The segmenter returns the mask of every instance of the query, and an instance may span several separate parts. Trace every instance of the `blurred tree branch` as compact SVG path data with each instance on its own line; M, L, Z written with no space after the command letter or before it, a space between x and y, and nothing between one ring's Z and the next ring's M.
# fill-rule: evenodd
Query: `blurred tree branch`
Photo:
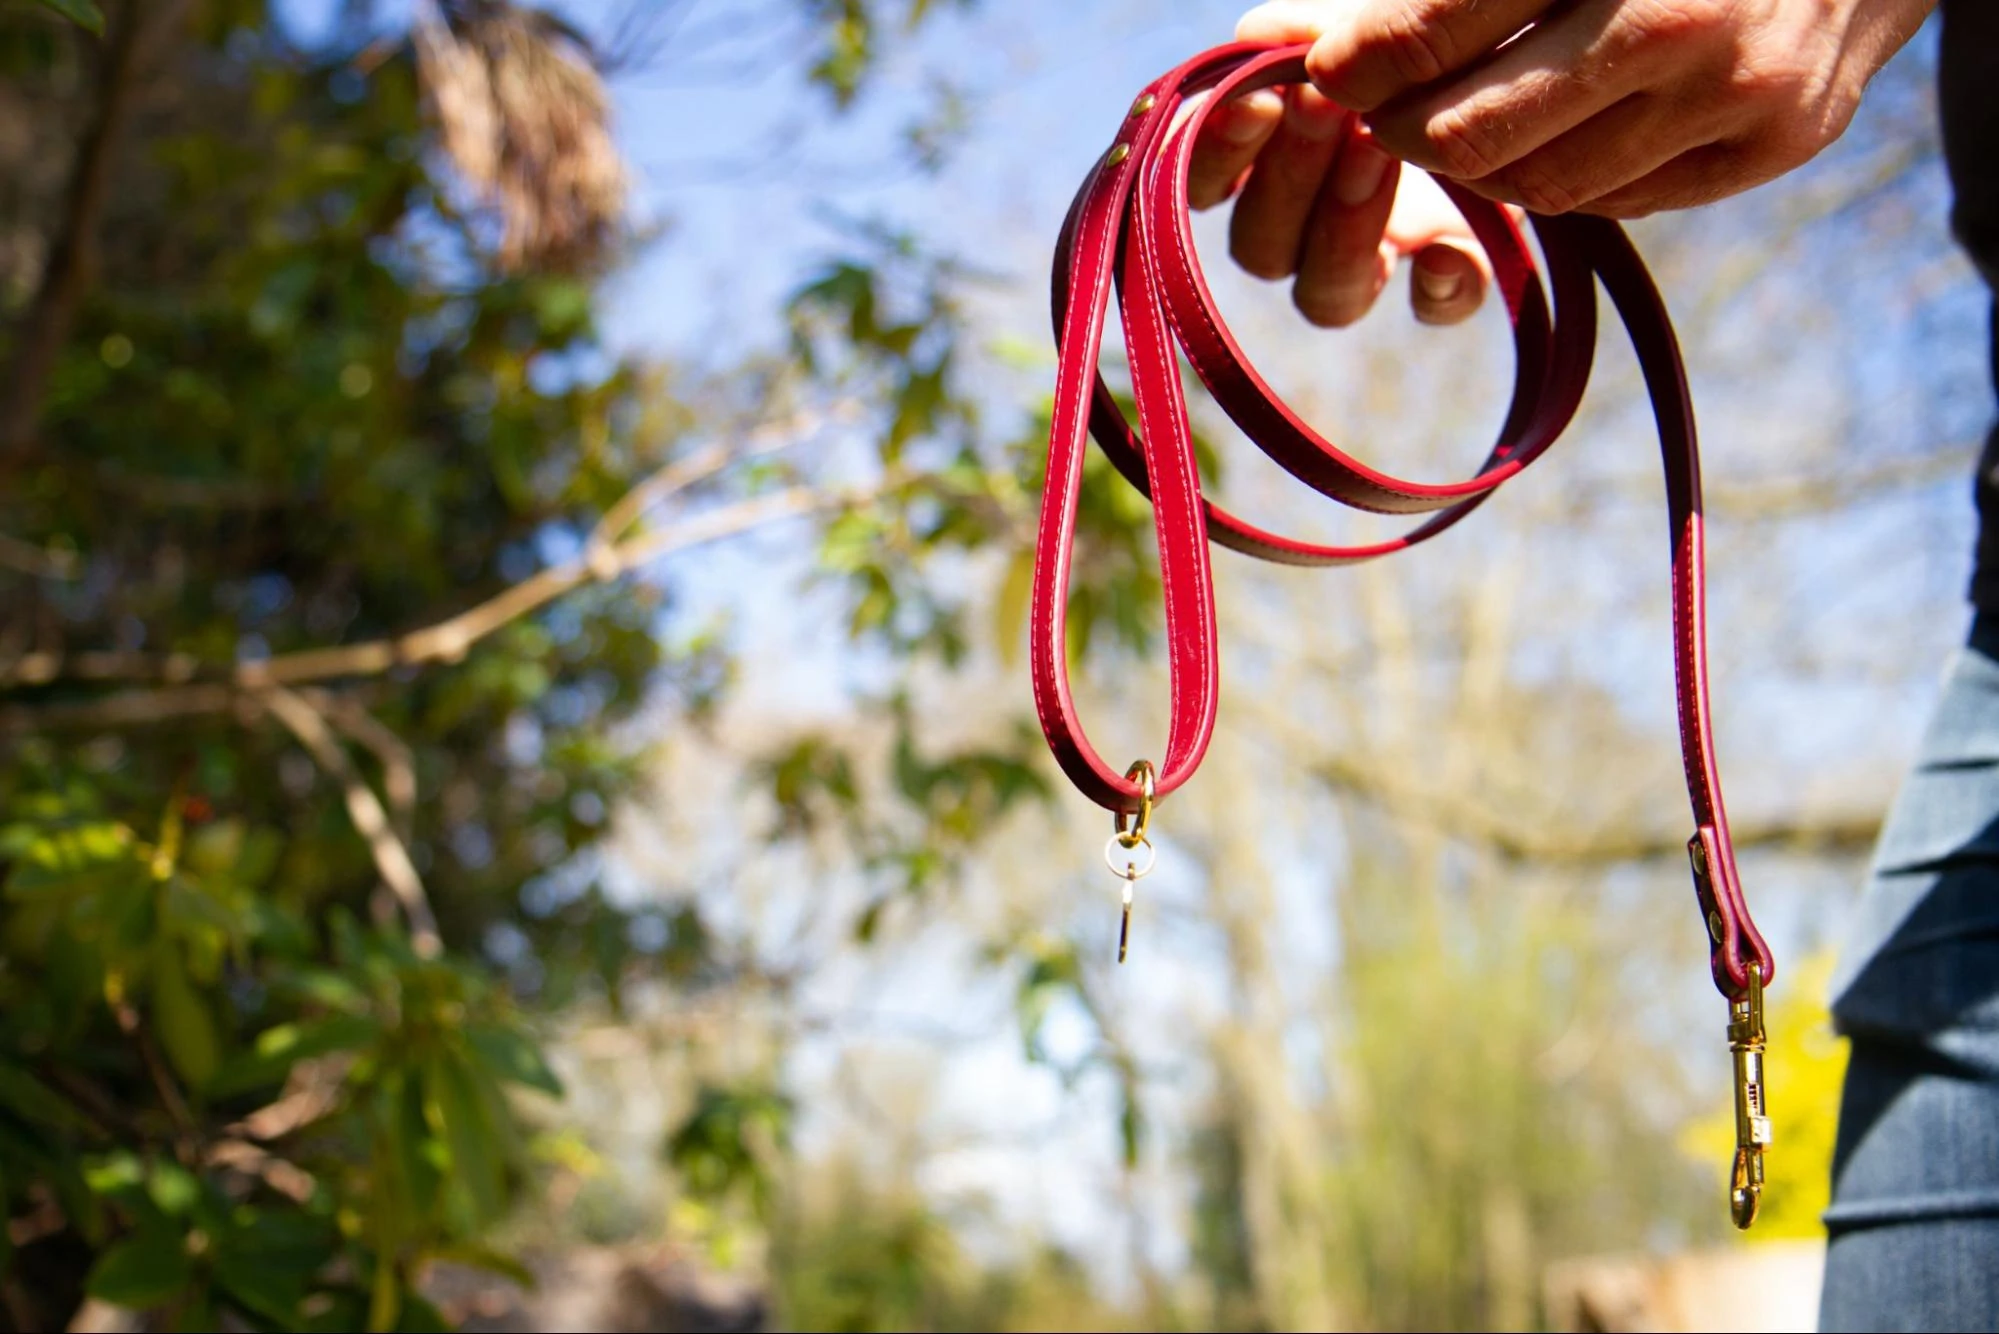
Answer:
M1736 520L1776 520L1832 514L1882 498L1885 493L1912 490L1963 478L1971 469L1979 452L1976 443L1955 443L1910 455L1876 460L1838 472L1800 472L1792 475L1703 481L1703 512ZM1553 499L1556 519L1577 519L1599 512L1607 501L1626 501L1648 506L1656 505L1659 485L1655 468L1611 481L1573 486Z
M1353 758L1329 757L1316 764L1318 777L1335 789L1401 820L1434 830L1444 836L1483 845L1507 862L1589 869L1686 855L1685 835L1637 828L1614 828L1563 832L1486 805L1468 796L1403 781L1392 763L1367 764ZM1836 855L1860 855L1871 847L1882 819L1879 809L1731 824L1732 841L1738 850L1765 849Z
M343 736L372 753L382 768L383 789L395 832L406 843L413 839L417 793L413 750L396 732L367 711L357 699L316 690L308 696L312 704Z
M252 692L342 677L374 675L399 667L460 660L473 644L568 593L594 583L610 582L666 555L786 519L828 509L866 503L899 480L890 476L871 486L828 490L798 485L743 499L651 532L616 539L649 506L714 475L745 456L743 451L717 446L664 467L607 509L579 556L521 580L475 606L435 624L391 638L329 648L310 649L234 664L225 677L237 690ZM188 683L209 673L189 655L111 652L34 652L0 665L0 689L73 681ZM71 725L159 719L226 708L230 692L206 689L159 692L152 705L123 695L99 702L103 710L73 709L68 701L53 706L0 710L0 733L32 729L39 721Z
M1925 451L1912 457L1891 458L1836 474L1803 474L1791 477L1739 481L1705 487L1704 510L1734 518L1785 518L1837 512L1878 498L1883 491L1924 487L1944 480L1959 481L1969 472L1977 456L1977 445L1959 444Z
M330 728L324 714L302 695L280 687L264 691L257 698L263 709L285 726L313 757L322 770L341 785L350 820L366 842L379 873L401 907L408 924L411 944L420 958L437 958L443 949L434 911L403 839L392 828L384 808Z
M244 697L242 692L227 685L202 684L129 691L95 699L62 701L37 705L18 705L0 708L0 736L14 736L53 730L98 729L152 724L225 712Z
M133 106L141 53L146 39L176 22L185 0L170 0L149 15L141 0L129 0L114 15L99 66L97 111L78 144L62 211L35 296L19 323L0 389L0 456L25 450L34 437L51 375L80 305L95 278L97 234L108 197L114 160Z
M45 548L0 532L0 565L36 577L65 580L75 577L78 563L72 553Z

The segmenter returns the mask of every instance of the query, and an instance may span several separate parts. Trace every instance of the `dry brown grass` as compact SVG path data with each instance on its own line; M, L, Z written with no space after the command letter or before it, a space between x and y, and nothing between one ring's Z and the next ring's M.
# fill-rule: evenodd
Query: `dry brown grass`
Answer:
M574 35L547 14L505 3L424 5L413 33L418 69L443 148L480 207L491 210L501 229L493 259L505 270L573 271L592 267L614 240L624 213L628 175L610 132L608 95L589 54Z

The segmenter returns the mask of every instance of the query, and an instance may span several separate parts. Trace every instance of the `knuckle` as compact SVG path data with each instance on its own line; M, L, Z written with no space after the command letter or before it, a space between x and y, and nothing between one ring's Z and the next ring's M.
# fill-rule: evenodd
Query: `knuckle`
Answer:
M1450 106L1431 116L1421 129L1424 142L1449 175L1470 179L1488 176L1504 164L1500 147L1487 122L1486 116L1479 109Z
M1619 12L1622 43L1629 47L1660 45L1681 46L1713 39L1732 30L1741 23L1742 8L1738 0L1628 0Z
M1746 47L1739 52L1728 77L1728 93L1734 102L1753 111L1768 112L1796 106L1809 95L1812 80L1810 68L1790 51L1759 44Z
M1575 191L1544 167L1533 163L1521 163L1503 173L1501 178L1515 199L1531 213L1547 216L1559 215L1575 210L1580 201Z
M1841 135L1853 116L1855 101L1815 69L1787 62L1757 62L1737 75L1736 87L1752 127L1749 137L1778 168L1786 170L1809 161Z
M1814 126L1788 126L1771 129L1754 141L1758 156L1766 166L1759 176L1773 176L1803 165L1817 155L1831 140Z
M1858 106L1859 92L1842 73L1839 53L1825 33L1811 25L1795 24L1768 28L1738 45L1728 81L1729 98L1752 126L1754 136L1789 165L1797 165L1815 155L1843 133Z
M1626 221L1650 216L1659 209L1656 204L1634 199L1620 199L1613 196L1601 198L1582 206L1578 211L1614 220Z
M1836 135L1819 122L1790 124L1774 123L1747 138L1735 163L1742 188L1773 178L1807 163L1828 145Z
M1438 79L1455 67L1450 27L1429 5L1396 6L1383 18L1374 45L1397 75L1411 84L1426 84Z

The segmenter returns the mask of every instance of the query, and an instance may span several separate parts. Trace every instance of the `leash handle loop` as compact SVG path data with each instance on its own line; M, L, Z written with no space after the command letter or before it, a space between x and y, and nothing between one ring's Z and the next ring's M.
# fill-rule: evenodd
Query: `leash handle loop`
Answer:
M1059 766L1086 796L1118 817L1137 816L1141 839L1151 807L1192 777L1212 737L1219 697L1217 641L1209 543L1284 565L1345 565L1408 549L1449 529L1555 444L1572 421L1587 384L1596 340L1596 286L1601 282L1634 345L1657 423L1668 501L1676 695L1688 792L1696 829L1690 848L1715 984L1733 1003L1775 980L1774 961L1743 900L1715 762L1706 669L1704 550L1698 452L1692 408L1677 340L1657 289L1622 229L1609 220L1580 216L1530 218L1547 266L1545 279L1511 214L1444 178L1438 180L1489 256L1512 329L1516 368L1512 400L1496 440L1472 477L1443 485L1407 481L1369 466L1310 428L1261 378L1227 327L1200 270L1187 199L1189 163L1201 127L1217 108L1255 89L1303 83L1305 47L1236 43L1204 52L1143 88L1071 205L1058 241L1052 279L1052 312L1059 357L1030 607L1030 666L1038 719ZM1151 500L1159 552L1170 678L1167 738L1158 771L1115 771L1088 742L1071 695L1065 651L1066 609L1084 452L1091 437L1123 476ZM1424 517L1403 535L1367 545L1322 545L1279 535L1240 519L1204 497L1195 465L1180 353L1249 440L1303 484L1351 508ZM1103 333L1115 289L1138 420L1128 422L1099 372Z

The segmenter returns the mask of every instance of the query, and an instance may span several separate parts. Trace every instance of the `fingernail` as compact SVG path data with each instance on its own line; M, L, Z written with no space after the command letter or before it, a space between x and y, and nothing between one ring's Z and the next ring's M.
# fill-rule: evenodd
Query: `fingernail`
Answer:
M1323 142L1332 139L1345 127L1347 115L1345 110L1310 86L1299 86L1287 101L1285 111L1285 125L1294 135L1310 141Z
M1391 159L1365 137L1353 137L1342 148L1333 172L1332 188L1337 201L1348 206L1360 206L1372 200L1380 189Z
M1282 113L1283 107L1278 95L1269 90L1258 90L1229 105L1225 110L1225 120L1222 130L1223 137L1231 142L1246 143L1255 140L1267 131L1272 121Z
M1450 301L1457 296L1463 286L1463 274L1459 272L1439 272L1417 265L1412 272L1419 293L1425 300L1439 304Z

